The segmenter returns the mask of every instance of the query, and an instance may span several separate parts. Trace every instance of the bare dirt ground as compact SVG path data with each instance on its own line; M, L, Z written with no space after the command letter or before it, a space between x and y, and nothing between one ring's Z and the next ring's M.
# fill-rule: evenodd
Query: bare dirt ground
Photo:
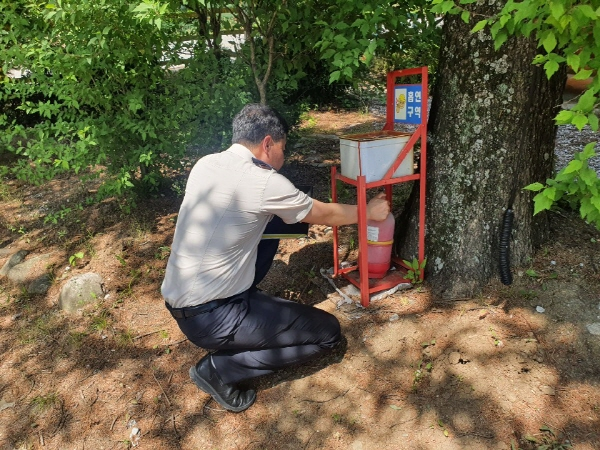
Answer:
M0 449L123 449L135 446L141 449L515 449L600 449L600 337L589 332L600 319L600 233L568 213L553 215L553 239L533 257L529 265L514 271L514 283L507 287L494 280L478 297L450 303L441 302L429 295L427 283L372 303L366 310L350 303L337 307L340 297L318 271L332 266L331 230L313 226L307 238L283 241L273 269L261 287L272 293L330 311L341 320L345 343L328 358L254 381L259 390L256 404L240 415L224 411L188 379L188 368L206 353L186 340L165 308L159 292L181 198L184 176L154 199L141 202L133 214L124 214L113 200L80 210L77 206L93 187L67 177L35 188L10 180L0 184L0 265L19 249L30 250L28 258L50 253L45 267L54 282L46 295L34 295L2 278L0 284ZM323 136L290 143L289 163L284 171L294 182L314 184L316 198L328 200L330 164L338 164L338 143ZM67 314L57 308L59 290L71 276L92 271L103 276L107 294L77 314ZM306 117L304 133L332 134L382 128L381 116L324 112ZM353 254L352 229L344 235L348 258Z

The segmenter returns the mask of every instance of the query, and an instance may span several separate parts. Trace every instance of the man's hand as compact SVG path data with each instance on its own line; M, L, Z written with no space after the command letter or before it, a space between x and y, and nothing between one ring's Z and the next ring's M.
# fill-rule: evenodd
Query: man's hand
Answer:
M367 219L369 220L382 221L386 219L390 211L390 207L389 203L386 199L384 191L383 191L369 201L367 205Z

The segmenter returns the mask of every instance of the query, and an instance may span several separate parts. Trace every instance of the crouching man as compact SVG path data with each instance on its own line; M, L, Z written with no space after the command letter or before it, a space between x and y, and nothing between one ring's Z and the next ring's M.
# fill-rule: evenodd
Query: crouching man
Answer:
M238 389L239 382L309 360L330 351L339 343L341 336L339 321L332 315L316 308L271 296L255 288L269 270L277 249L278 240L261 241L261 237L271 218L276 215L289 224L299 222L337 226L357 223L357 205L319 202L300 191L286 178L277 172L283 165L288 127L285 121L277 112L266 106L249 103L233 119L233 144L227 150L200 158L191 171L179 214L162 290L166 306L187 338L198 346L212 351L188 371L197 386L227 410L239 412L251 406L257 397L254 389ZM382 193L367 204L367 219L384 220L389 212L389 206Z

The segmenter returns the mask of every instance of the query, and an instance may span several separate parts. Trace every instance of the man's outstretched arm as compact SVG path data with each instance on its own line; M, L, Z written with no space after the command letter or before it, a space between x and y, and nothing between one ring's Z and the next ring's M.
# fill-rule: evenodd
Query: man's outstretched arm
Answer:
M335 226L354 224L358 222L358 209L356 205L352 205L336 203L325 203L313 199L313 207L307 215L302 221L308 223ZM390 211L390 207L388 202L385 198L385 193L380 193L368 202L367 207L367 219L379 221L385 220Z

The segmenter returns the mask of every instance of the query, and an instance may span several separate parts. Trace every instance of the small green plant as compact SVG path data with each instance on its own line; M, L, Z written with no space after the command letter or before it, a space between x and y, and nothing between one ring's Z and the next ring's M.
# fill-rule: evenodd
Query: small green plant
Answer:
M533 269L527 269L525 273L530 277L535 279L539 277L539 274Z
M69 263L72 267L76 266L77 262L82 259L83 259L84 255L84 252L79 252L75 254L74 254L69 257Z
M491 326L489 329L489 330L491 333L491 337L492 337L494 341L494 345L497 347L501 346L502 344L501 340L497 337L496 332Z
M90 325L93 330L100 332L108 328L109 324L110 314L106 309L101 309L96 315L92 317Z
M165 330L160 330L159 332L159 336L163 339L168 339L169 337L169 333Z
M84 338L87 336L87 333L81 332L70 332L68 335L68 343L75 348L79 348L82 346Z
M524 435L524 440L531 444L534 444L536 450L567 450L573 448L569 441L564 438L561 434L557 434L554 430L547 426L540 427L541 435L531 436L533 435ZM510 447L513 449L518 449L513 442Z
M436 344L436 340L434 339L433 339L429 342L424 342L420 345L424 348L426 348L430 346L434 346Z
M315 128L317 124L317 119L312 115L310 110L306 110L308 111L303 111L300 115L300 119L303 123L302 128L306 130L311 130Z
M134 339L134 334L131 330L127 330L125 331L119 332L116 337L117 346L124 348L133 345Z
M166 246L160 246L155 254L155 258L159 260L163 260L167 258L169 256L170 252L170 247Z
M172 183L172 184L171 188L178 198L182 198L183 197L185 193L186 181L184 180L177 180Z
M336 423L341 423L343 418L342 417L340 414L334 413L332 416L333 421Z
M310 270L305 272L309 279L312 279L316 277L315 267L313 265Z
M122 253L120 254L115 255L115 257L119 262L122 266L126 266L127 264L127 263Z
M406 279L410 280L412 284L419 284L423 282L422 278L423 272L427 262L427 257L421 263L414 257L412 261L404 260L403 261L408 270L406 275Z
M418 385L419 385L425 376L432 372L433 367L431 362L423 363L425 361L421 360L417 363L417 367L414 373L413 378L413 387L412 385L413 390L416 390Z
M51 408L55 405L59 403L59 396L55 393L49 393L49 394L37 396L32 399L31 403L35 411L39 413L45 412Z
M356 249L356 240L354 236L353 235L350 239L349 243L349 247L350 251L354 251L352 250Z

